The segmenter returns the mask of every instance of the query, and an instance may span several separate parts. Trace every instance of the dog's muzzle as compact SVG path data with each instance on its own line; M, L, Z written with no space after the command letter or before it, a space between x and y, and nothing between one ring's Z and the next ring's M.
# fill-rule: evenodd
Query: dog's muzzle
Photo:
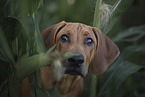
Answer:
M85 62L84 57L83 55L77 55L79 56L74 56L70 58L67 59L67 64L65 73L67 74L76 75L80 75L82 77L86 76L85 75L85 67L84 60Z

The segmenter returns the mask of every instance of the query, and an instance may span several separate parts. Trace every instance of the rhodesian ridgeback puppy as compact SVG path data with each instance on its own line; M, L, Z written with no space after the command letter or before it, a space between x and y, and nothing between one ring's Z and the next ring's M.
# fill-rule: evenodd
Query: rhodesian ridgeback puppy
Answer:
M47 50L55 44L56 44L56 49L63 54L65 53L72 52L74 52L80 54L67 59L65 62L66 66L65 74L61 81L57 82L54 80L49 66L43 67L41 69L41 73L42 85L44 89L48 89L53 87L55 85L57 86L62 96L63 97L80 97L83 91L83 77L85 77L88 71L88 67L91 62L92 64L92 70L94 74L99 75L103 73L112 62L116 59L119 54L119 50L117 46L105 35L98 29L95 27L91 27L84 24L78 23L68 23L63 21L50 27L43 31L42 30L42 35L43 39L46 49ZM24 79L26 80L21 83L27 83L29 86L28 79ZM21 93L24 92L22 88ZM23 85L20 86L23 87Z

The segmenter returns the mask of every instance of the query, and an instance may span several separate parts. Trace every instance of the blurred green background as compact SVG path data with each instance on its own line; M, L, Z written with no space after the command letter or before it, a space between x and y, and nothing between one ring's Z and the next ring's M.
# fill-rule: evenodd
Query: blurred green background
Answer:
M145 97L145 69L144 71L145 63L145 0L133 0L132 4L130 6L117 20L115 24L107 34L107 36L113 40L118 46L121 52L121 53L120 57L115 61L103 75L99 76L98 77L96 96L97 97ZM93 21L95 8L96 0L43 0L43 6L39 26L40 31L41 31L50 26L61 21L72 22L78 22L86 24L91 26L93 25ZM8 78L10 65L2 60L0 62L0 84L6 79ZM9 16L7 11L6 4L7 0L0 0L0 20L1 20L5 17ZM91 70L89 70L89 74L87 76L84 80L85 89L82 97L89 97L90 81ZM107 2L108 0L102 0ZM113 1L109 1L110 3Z

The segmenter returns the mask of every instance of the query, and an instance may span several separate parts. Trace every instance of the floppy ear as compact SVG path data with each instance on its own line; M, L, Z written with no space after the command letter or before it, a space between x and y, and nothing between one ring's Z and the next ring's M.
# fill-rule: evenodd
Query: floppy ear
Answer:
M93 73L95 73L97 75L102 74L107 68L118 56L120 52L118 48L112 40L111 40L104 34L98 29L95 27L92 28L96 36L97 42L98 42L97 47L94 58L92 62L92 67Z
M63 21L50 27L42 31L41 34L45 45L45 49L48 50L48 48L52 47L55 43L55 39L56 35L66 24L66 23L67 22Z

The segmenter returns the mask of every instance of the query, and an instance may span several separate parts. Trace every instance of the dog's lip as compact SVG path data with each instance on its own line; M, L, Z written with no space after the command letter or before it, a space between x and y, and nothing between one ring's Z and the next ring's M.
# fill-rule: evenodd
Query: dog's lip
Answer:
M74 69L66 69L65 74L76 75L80 75L82 77L86 76L81 72L81 70L77 68L72 68Z
M65 72L65 74L76 75L81 75L79 76L84 77L84 74L73 71L71 72Z

